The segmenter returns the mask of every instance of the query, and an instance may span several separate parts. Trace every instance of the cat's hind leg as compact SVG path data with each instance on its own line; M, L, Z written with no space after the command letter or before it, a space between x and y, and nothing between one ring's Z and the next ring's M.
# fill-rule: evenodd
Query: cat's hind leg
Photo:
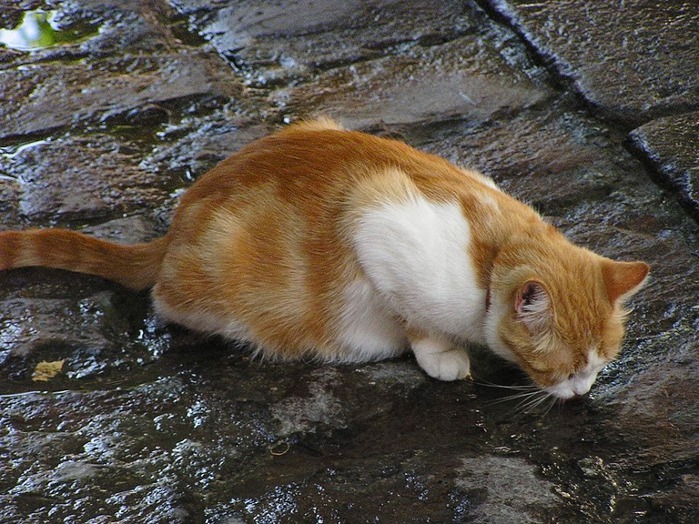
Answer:
M470 374L470 363L468 355L465 350L456 346L447 339L418 332L410 331L409 336L411 348L420 367L431 377L445 381L451 381L468 378Z

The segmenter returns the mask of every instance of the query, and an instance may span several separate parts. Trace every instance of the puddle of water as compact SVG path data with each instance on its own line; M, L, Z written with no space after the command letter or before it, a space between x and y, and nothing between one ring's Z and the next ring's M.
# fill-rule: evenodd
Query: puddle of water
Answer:
M70 44L79 42L95 35L99 31L91 24L72 24L70 29L63 29L57 23L57 11L34 10L25 12L21 23L13 29L0 29L0 45L23 51L32 51L65 44Z

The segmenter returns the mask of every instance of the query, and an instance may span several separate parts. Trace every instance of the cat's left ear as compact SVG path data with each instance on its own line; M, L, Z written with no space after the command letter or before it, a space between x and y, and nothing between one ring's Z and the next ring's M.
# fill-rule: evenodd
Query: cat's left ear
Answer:
M548 327L552 319L553 311L550 294L542 283L534 280L529 280L518 291L515 297L515 308L517 319L523 323L531 333L543 331Z
M623 303L627 300L641 288L647 279L650 268L645 262L621 262L610 260L604 260L602 267L602 272L607 293L609 299L612 304L618 303Z

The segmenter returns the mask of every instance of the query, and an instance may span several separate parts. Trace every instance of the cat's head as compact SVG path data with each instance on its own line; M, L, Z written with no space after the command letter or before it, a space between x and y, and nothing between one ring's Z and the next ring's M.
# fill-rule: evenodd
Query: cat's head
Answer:
M570 244L562 235L555 233L544 238L527 238L505 248L497 257L491 277L491 302L487 317L486 334L489 345L497 354L519 365L540 388L560 399L567 399L586 394L594 382L600 370L618 355L625 330L624 326L626 314L623 303L640 289L647 277L650 268L643 262L616 262Z

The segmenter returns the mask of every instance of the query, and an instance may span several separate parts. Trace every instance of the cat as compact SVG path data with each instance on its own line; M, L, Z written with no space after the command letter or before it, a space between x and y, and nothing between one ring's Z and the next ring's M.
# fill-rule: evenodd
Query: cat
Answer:
M468 344L485 344L498 355L520 366L540 391L561 400L587 394L601 368L618 355L624 333L625 303L645 283L650 269L646 262L616 262L573 244L531 208L504 193L489 178L397 141L345 129L328 118L298 123L248 145L204 174L181 198L166 236L152 242L132 245L116 244L65 229L0 232L0 270L31 266L44 266L98 275L136 290L151 288L155 311L164 319L200 331L248 342L261 354L284 358L313 357L332 362L365 362L393 357L411 349L421 369L433 378L448 381L470 377Z

